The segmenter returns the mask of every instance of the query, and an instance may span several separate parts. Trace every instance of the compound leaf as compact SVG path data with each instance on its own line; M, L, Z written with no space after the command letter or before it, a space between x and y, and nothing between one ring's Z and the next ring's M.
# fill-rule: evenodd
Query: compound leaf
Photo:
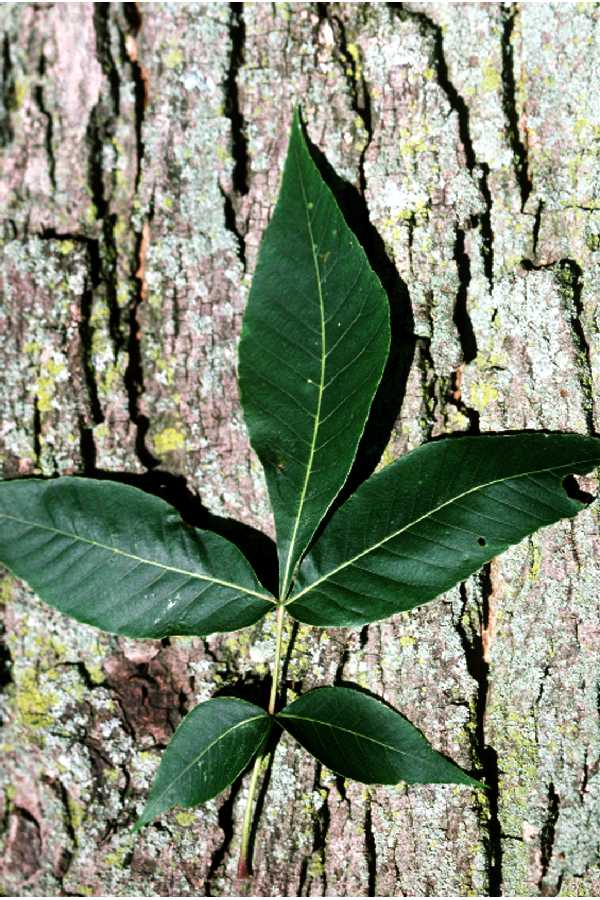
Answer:
M135 826L136 831L166 810L176 805L190 807L207 801L232 784L261 748L272 726L272 719L265 711L251 703L235 698L217 698L198 705L183 719L164 753L146 806Z
M138 637L160 638L169 635L202 635L218 631L231 631L254 623L274 606L246 560L235 546L218 535L185 525L176 511L164 501L135 488L119 483L72 477L49 480L27 479L0 483L0 561L31 586L41 599L75 619L114 633Z
M389 306L386 295L361 246L345 222L331 191L324 183L306 145L298 112L295 113L278 202L262 243L245 315L239 352L239 380L241 397L251 441L264 467L276 528L280 562L280 596L285 598L296 565L324 515L341 488L350 469L389 350Z
M299 621L320 626L362 625L427 602L476 571L483 564L540 527L577 514L586 504L568 495L563 483L568 474L586 474L600 463L600 439L572 434L518 433L449 439L424 445L389 466L363 484L333 518L300 567L296 589L287 608Z
M342 775L367 784L395 784L401 781L412 783L453 783L471 785L480 785L454 764L432 748L424 736L400 714L376 699L359 691L342 687L322 687L305 694L287 706L276 716L281 724L302 746L327 767Z

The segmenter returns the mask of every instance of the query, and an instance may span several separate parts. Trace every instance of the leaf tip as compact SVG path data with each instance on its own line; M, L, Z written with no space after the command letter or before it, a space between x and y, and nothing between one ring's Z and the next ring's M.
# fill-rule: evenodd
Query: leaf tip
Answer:
M147 806L132 827L131 830L134 834L140 833L141 829L148 825L151 820L152 816L147 814Z

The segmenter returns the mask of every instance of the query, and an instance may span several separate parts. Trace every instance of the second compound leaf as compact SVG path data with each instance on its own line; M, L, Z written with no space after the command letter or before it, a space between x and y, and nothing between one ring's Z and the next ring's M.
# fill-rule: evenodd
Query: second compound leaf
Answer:
M303 695L283 709L277 716L282 726L307 750L317 759L338 774L368 784L395 784L401 781L412 783L454 783L474 786L480 784L449 760L433 749L425 737L399 713L376 699L355 689L343 687L322 687Z
M272 719L262 708L233 696L212 699L197 706L183 719L163 755L147 804L135 827L136 831L173 806L193 807L214 797L234 782L260 750L272 727Z
M68 477L49 480L25 479L0 483L0 562L29 584L41 599L73 618L109 632L135 637L160 638L170 635L204 635L215 632L235 630L254 623L273 607L273 600L261 586L247 560L233 544L218 535L185 525L176 510L164 501L126 484L76 477Z

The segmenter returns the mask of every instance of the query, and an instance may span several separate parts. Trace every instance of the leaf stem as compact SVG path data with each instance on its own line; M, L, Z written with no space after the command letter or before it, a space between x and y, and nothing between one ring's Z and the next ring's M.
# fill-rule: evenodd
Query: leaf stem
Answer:
M270 715L274 716L278 690L281 665L282 649L283 625L285 608L283 604L278 606L276 624L276 641L275 656L268 710Z
M251 873L252 867L249 855L250 838L252 827L252 815L254 807L254 800L261 770L264 761L269 753L263 751L256 758L253 769L250 782L244 817L241 846L237 872L238 879L246 879ZM275 714L281 667L283 639L283 626L285 609L282 603L277 610L275 655L268 709L270 716Z
M249 850L252 822L252 814L254 806L254 798L263 761L266 755L262 753L257 756L255 761L250 782L249 790L244 817L240 854L238 863L237 874L238 879L246 879L251 873L251 860L249 860Z

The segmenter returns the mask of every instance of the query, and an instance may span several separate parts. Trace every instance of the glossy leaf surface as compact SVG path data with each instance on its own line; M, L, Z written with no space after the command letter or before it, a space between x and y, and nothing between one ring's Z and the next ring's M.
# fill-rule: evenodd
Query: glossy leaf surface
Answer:
M389 305L384 290L312 160L296 112L278 202L262 242L244 320L239 353L239 379L242 402L253 447L263 464L276 526L279 555L281 596L286 594L295 565L344 482L352 464L373 397L381 377L389 349Z
M568 496L562 482L568 473L585 474L600 464L600 439L572 434L525 433L459 438L430 443L408 454L364 483L334 517L301 566L296 591L287 610L300 621L316 625L362 625L427 602L477 570L481 565L537 529L579 512L586 505Z
M235 781L260 749L272 726L272 719L265 711L251 703L235 698L215 698L199 705L183 719L164 753L146 806L135 827L137 830L165 811L176 805L190 807L205 802L218 794Z
M276 716L281 724L302 746L327 767L344 776L369 784L395 784L401 781L412 783L454 783L472 785L479 784L459 768L432 748L424 736L400 714L379 701L359 691L342 687L324 687L312 691L291 703Z
M170 635L199 635L236 629L252 624L273 607L248 562L234 545L217 535L185 525L174 508L162 500L128 485L75 477L50 480L24 480L0 483L0 561L31 586L40 598L69 616L107 631L131 636L158 638Z

